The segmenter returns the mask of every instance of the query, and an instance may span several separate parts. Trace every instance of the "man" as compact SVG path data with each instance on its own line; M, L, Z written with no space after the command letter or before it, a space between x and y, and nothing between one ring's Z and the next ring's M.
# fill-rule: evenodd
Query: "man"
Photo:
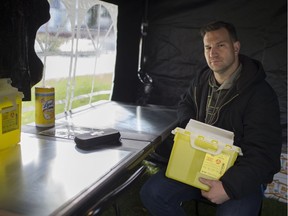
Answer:
M188 90L180 102L178 111L179 125L184 129L190 118L234 132L234 144L242 149L243 156L238 157L234 165L218 180L210 180L202 178L199 180L210 187L210 191L202 191L193 187L165 177L165 170L159 172L151 177L143 186L140 193L143 204L153 216L179 216L186 215L181 206L181 202L204 197L217 205L217 216L256 216L260 208L266 184L272 181L274 174L280 170L281 136L279 104L275 93L265 80L265 73L260 62L239 54L240 46L234 26L228 23L218 21L209 24L201 29L201 34L203 38L205 56L208 66L198 73L192 81Z

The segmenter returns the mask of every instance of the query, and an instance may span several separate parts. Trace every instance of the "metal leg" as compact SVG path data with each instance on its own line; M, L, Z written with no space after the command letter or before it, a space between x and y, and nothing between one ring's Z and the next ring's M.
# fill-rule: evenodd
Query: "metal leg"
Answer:
M120 216L120 209L116 199L119 195L123 193L139 178L143 175L144 175L146 171L146 167L142 165L135 171L133 173L129 178L113 190L107 194L95 203L93 207L92 205L90 212L93 212L98 215L101 211L102 206L104 206L110 204L111 206L111 202L113 202L112 205L115 211L115 215L118 216ZM97 210L92 210L95 209ZM92 214L87 214L90 215Z

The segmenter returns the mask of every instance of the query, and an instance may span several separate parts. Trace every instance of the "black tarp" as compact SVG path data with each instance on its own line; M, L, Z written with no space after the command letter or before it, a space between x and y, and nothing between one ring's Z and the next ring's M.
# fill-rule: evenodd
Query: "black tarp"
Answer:
M241 53L248 55L261 61L266 69L267 73L277 73L283 82L286 75L287 67L287 5L286 1L280 0L271 4L271 1L248 0L228 1L230 0L214 1L209 1L201 0L197 1L185 0L174 1L170 0L150 0L148 10L148 34L144 45L145 47L147 62L144 68L154 79L154 86L149 102L155 104L174 105L178 99L178 94L182 92L169 90L185 85L197 67L201 66L203 60L202 41L198 33L200 26L213 20L223 20L234 23L238 31L239 37L241 41ZM113 99L127 101L135 102L138 96L135 91L139 83L137 83L138 59L141 23L144 7L144 1L114 1L114 3L119 4L117 54Z
M0 78L11 78L13 86L17 87L19 91L24 93L24 100L31 100L31 87L42 79L43 68L43 64L36 54L34 48L35 39L38 28L43 24L48 21L50 17L49 10L49 5L47 0L1 0L0 9Z
M144 103L171 106L175 107L197 69L203 65L204 61L202 46L202 40L199 34L199 29L202 25L214 20L221 20L233 23L236 27L241 44L241 53L261 61L267 73L267 80L275 90L279 98L281 110L281 116L283 128L283 141L286 142L287 118L287 1L279 0L272 2L268 0L240 0L236 1L226 0L150 0L131 0L123 1L111 0L107 2L118 4L118 19L117 52L112 100L136 103L141 96L145 95L137 76L139 69L139 45L141 37L141 23L145 15L145 2L148 2L147 13L148 26L142 49L145 62L141 68L141 72L147 73L153 80L153 87L151 93L145 98Z

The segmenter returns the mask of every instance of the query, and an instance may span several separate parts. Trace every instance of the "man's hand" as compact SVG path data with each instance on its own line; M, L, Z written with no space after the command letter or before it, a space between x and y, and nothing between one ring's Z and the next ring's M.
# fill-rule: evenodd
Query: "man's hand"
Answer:
M199 181L204 184L210 187L210 190L208 191L201 190L202 196L206 198L213 203L220 204L221 204L230 199L224 189L221 181L217 180L211 180L203 178L199 178Z

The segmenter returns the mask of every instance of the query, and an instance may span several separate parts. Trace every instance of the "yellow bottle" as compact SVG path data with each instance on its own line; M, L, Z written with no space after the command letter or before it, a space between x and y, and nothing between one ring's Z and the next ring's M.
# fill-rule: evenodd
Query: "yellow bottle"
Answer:
M12 87L10 78L4 78L0 80L0 150L10 147L14 146L20 142L21 134L21 123L22 107L22 103L23 93L18 91L18 88Z
M35 123L37 127L51 127L55 125L55 92L53 87L35 87Z

